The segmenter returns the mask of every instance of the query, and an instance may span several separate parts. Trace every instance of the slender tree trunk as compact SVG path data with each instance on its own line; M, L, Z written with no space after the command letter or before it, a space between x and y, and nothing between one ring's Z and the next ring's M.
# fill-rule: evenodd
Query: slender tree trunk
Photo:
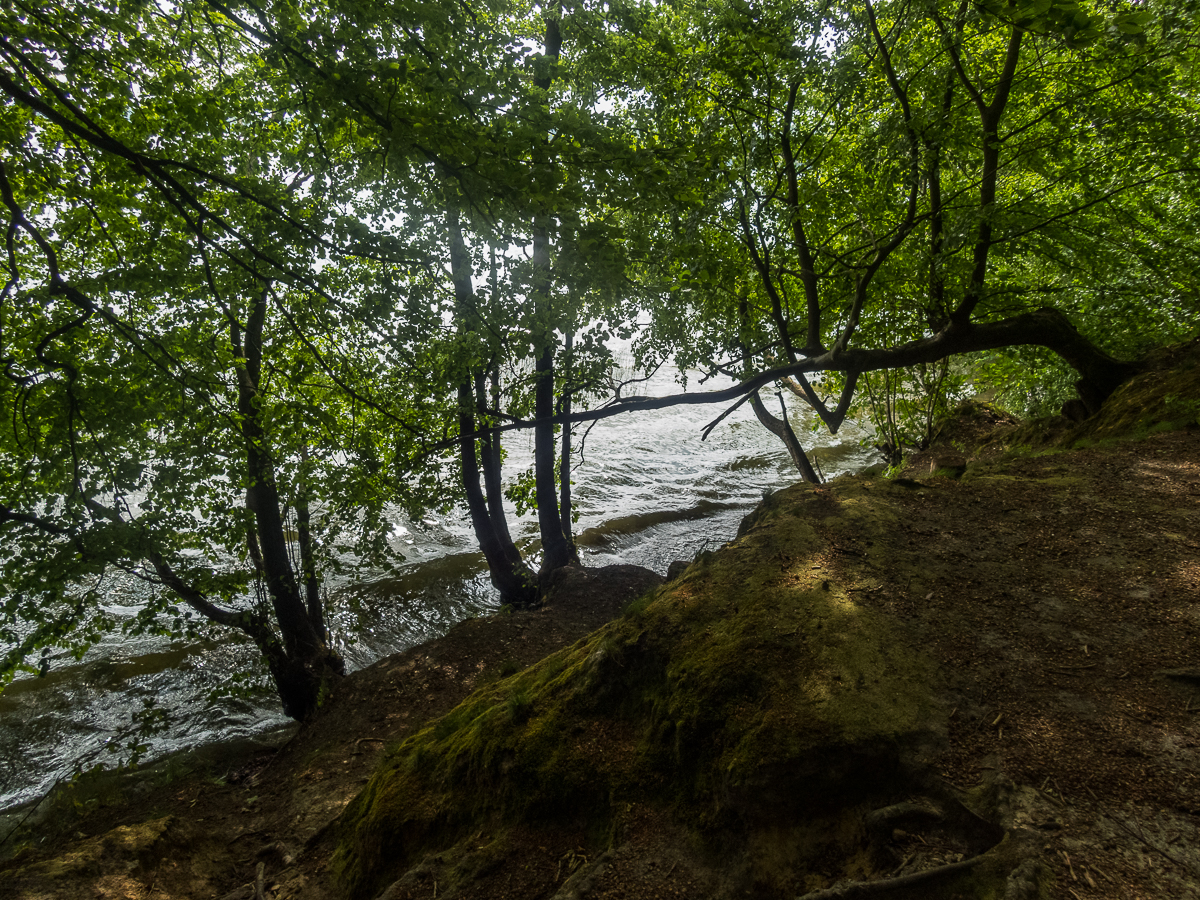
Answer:
M501 432L495 427L489 430L487 448L490 455L490 467L492 471L495 485L494 490L489 486L488 494L489 508L493 515L502 520L504 534L509 535L503 504L503 498L501 482L502 464L502 455ZM498 370L494 365L489 372L490 397L493 409L499 409L500 401L500 383ZM478 396L483 396L482 391Z
M264 567L256 529L253 522L248 522L246 536L248 553L254 565L257 577L261 579L265 577ZM248 511L250 508L250 502L249 492L247 492L246 505Z
M480 436L480 453L486 496L487 511L498 540L507 559L515 566L524 565L522 558L511 537L503 502L501 438L494 426L483 431ZM477 407L482 422L487 410L485 377L481 372L475 375L475 392ZM498 382L495 390L498 394Z
M572 530L572 503L570 477L571 473L571 464L570 459L572 434L570 425L566 423L563 427L561 443L560 472L559 510L561 530L569 542L573 543L569 537ZM564 400L563 407L563 413L569 416L572 411L569 398Z
M502 469L503 459L501 433L494 423L480 439L483 462L484 479L489 513L508 554L514 565L523 564L523 560L511 537L503 502ZM494 360L489 366L485 385L482 373L476 376L475 389L480 418L484 416L490 391L491 408L499 411L501 398L499 366ZM496 250L495 245L489 245L490 263L489 281L490 299L493 304L498 303L499 295L499 283Z
M768 411L761 400L757 389L748 395L751 406L759 422L783 442L790 456L804 480L814 484L820 482L787 418L786 409L780 394L780 401L783 418L777 418ZM748 325L748 298L742 297L739 306L739 315L744 327ZM748 368L750 358L744 341L740 339L738 343ZM791 383L791 379L787 379L787 384L794 390L798 390ZM794 360L796 355L789 352L789 359Z
M571 548L563 530L559 507L559 499L555 487L557 462L554 427L550 422L554 415L553 347L549 347L538 358L537 373L538 381L535 387L535 414L539 422L535 429L535 487L543 552L542 571L547 572L572 563Z
M243 364L239 371L239 410L245 447L248 480L247 503L254 517L265 577L277 620L283 633L285 647L289 653L307 655L318 651L321 643L300 600L298 589L288 555L287 543L271 459L266 447L265 431L261 423L258 392L266 302L263 296L253 303L246 327Z
M483 470L488 490L486 497L480 483L480 462L476 447L476 409L485 408L485 396L482 373L477 372L466 376L458 388L461 479L474 532L489 568L492 583L499 591L504 602L519 606L534 605L538 599L537 579L522 559L509 534L502 504L499 436L489 427L491 434L483 439ZM459 210L451 200L446 207L447 236L456 303L456 316L460 330L471 331L477 324L477 299L474 292L471 261L463 237Z
M819 484L820 480L813 468L795 433L786 417L786 409L784 409L785 418L777 418L768 411L759 396L757 390L750 395L750 402L756 416L761 424L783 441L788 450L789 454L805 482Z
M474 435L473 393L469 382L459 387L459 415L461 478L474 531L489 568L492 583L500 593L503 602L519 606L535 605L539 596L536 576L517 554L514 560L499 535L480 484L480 475Z
M323 605L320 595L320 586L315 557L315 548L311 533L311 519L307 489L305 483L306 474L302 473L296 502L297 532L305 594L306 606L310 620L320 640L325 644L327 637ZM307 463L308 454L306 445L301 444L301 463Z
M342 660L327 650L302 601L290 559L273 466L261 417L259 387L263 344L262 338L267 308L266 290L253 300L243 339L239 327L233 325L232 342L241 360L238 369L238 405L246 451L247 481L247 504L253 516L263 575L282 641L260 635L255 639L266 657L287 715L304 720L315 710L329 677L344 673Z
M550 422L554 414L555 381L554 376L554 331L551 319L551 211L545 210L536 216L533 226L533 276L532 293L538 308L538 329L542 333L535 335L535 416L540 422L535 428L535 489L543 553L542 572L548 572L572 563L572 548L563 531L555 482L556 461L554 427ZM561 5L557 2L544 9L545 33L544 61L550 66L558 62L561 48ZM535 86L548 91L552 83L552 70L548 68L535 78ZM549 156L549 147L538 147L539 156ZM549 159L542 159L543 167L552 168Z
M562 427L560 464L559 471L559 511L561 531L568 544L570 552L570 564L579 565L578 551L572 536L572 524L571 469L572 427L568 421ZM572 409L571 394L571 356L573 348L573 331L569 329L565 336L565 358L567 370L562 389L561 411L569 417Z

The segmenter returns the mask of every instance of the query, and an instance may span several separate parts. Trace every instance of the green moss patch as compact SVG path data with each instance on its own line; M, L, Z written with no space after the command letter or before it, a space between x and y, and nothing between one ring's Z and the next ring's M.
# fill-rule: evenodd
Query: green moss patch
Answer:
M664 807L705 834L756 822L788 827L844 811L899 768L905 753L938 729L932 665L911 643L901 622L861 602L865 581L837 549L853 543L871 557L872 537L895 525L885 504L871 504L860 481L832 490L798 486L772 496L744 525L741 536L605 628L519 674L490 685L392 751L343 817L333 866L351 897L371 896L427 851L448 848L485 823L502 828L508 823L561 824L602 837L625 807L633 803Z
M1153 433L1200 425L1200 341L1165 352L1155 367L1123 384L1104 404L1098 413L1065 437L1064 443L1074 445L1116 439L1141 438Z
M1062 416L1034 419L1014 427L1001 424L989 433L984 433L972 445L976 453L987 454L1003 450L1013 455L1054 448L1079 448L1121 440L1137 440L1159 432L1178 430L1200 424L1200 337L1189 342L1159 349L1142 361L1143 372L1121 385L1104 403L1098 412L1080 424L1074 424Z

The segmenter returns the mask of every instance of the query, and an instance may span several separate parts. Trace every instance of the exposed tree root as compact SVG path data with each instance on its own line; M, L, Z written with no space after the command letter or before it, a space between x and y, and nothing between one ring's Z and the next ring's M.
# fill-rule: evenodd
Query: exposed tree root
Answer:
M942 879L967 872L979 863L983 854L972 858L907 875L873 881L851 883L802 895L798 900L855 900L859 898L883 896L891 892L920 886L924 887Z

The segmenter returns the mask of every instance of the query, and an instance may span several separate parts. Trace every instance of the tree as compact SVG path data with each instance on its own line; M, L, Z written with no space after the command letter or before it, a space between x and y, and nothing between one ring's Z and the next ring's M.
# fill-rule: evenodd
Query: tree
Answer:
M800 439L757 393L777 381L801 394L836 432L871 372L900 372L971 353L1015 391L1049 366L1018 366L1044 347L1075 371L1079 407L1089 412L1137 367L1128 361L1150 337L1197 326L1195 291L1179 273L1196 260L1195 123L1195 15L1169 3L1094 12L1070 2L743 4L548 4L319 0L265 6L232 0L75 4L64 10L13 0L0 11L0 189L6 221L6 283L0 294L4 478L0 483L6 673L52 642L84 647L111 623L97 604L106 570L122 568L163 588L136 627L185 629L185 611L249 634L267 661L288 711L306 716L340 667L329 648L318 573L340 535L367 561L385 552L383 506L393 502L413 514L463 499L504 599L535 603L541 587L504 521L502 432L533 427L537 456L527 494L538 510L544 572L570 562L571 425L680 403L747 402L805 470ZM676 363L734 377L734 388L645 399L610 393L608 336L632 336L641 366Z
M1194 196L1194 168L1178 152L1196 99L1179 80L1178 60L1196 52L1192 34L1171 6L1119 10L1108 22L1074 4L918 6L870 3L697 7L666 22L642 50L648 86L631 108L648 140L687 150L682 174L674 176L672 216L644 223L663 249L650 276L668 288L654 307L659 341L672 344L686 363L739 378L760 419L798 449L784 422L769 415L753 390L781 378L797 390L834 432L848 413L864 373L921 366L959 354L1045 346L1075 370L1079 401L1089 413L1136 368L1099 348L1088 335L1182 331L1196 326L1195 311L1116 300L1114 245L1127 252L1144 246L1144 235L1117 241L1103 223L1157 195ZM824 371L841 396L831 409L806 379ZM1143 293L1151 278L1121 279Z
M347 27L356 42L343 41L340 24L320 35L256 9L244 28L264 37L297 67L287 75L320 101L312 121L323 155L340 159L380 158L364 184L361 168L348 176L372 196L357 208L381 221L403 207L409 230L427 222L449 273L447 318L454 323L455 337L440 344L445 354L438 367L455 392L456 406L461 489L495 584L506 601L525 605L539 598L537 581L509 536L502 505L500 436L493 423L512 415L499 406L502 397L523 412L529 393L536 418L532 506L539 516L544 574L576 559L570 533L570 426L562 433L562 454L556 454L553 417L598 383L594 373L610 358L601 340L587 338L589 314L612 313L613 238L593 188L612 137L605 134L588 95L557 87L556 76L562 65L562 10L552 6L533 16L497 6L481 17L464 7L448 3L441 19L415 35L398 8L380 5ZM507 264L506 299L500 300L500 279L490 278L486 303L475 283L484 249L503 256L514 243L532 248L528 265ZM378 56L389 61L386 79L364 77L378 69ZM557 363L570 357L570 377L562 379ZM543 53L530 53L535 34L543 44ZM359 41L364 27L373 32L368 46ZM402 91L394 82L410 85L422 75L420 86ZM508 390L501 390L502 371L510 372ZM335 58L331 45L348 48ZM598 319L611 328L611 314ZM532 377L521 368L531 360Z
M375 318L361 295L370 292L378 245L337 246L345 221L304 195L296 128L253 82L257 51L228 26L196 27L187 10L137 7L52 13L19 4L5 14L0 88L6 96L0 187L7 227L3 399L9 425L0 444L7 470L0 510L4 542L6 677L38 648L67 641L78 653L114 623L97 604L106 571L119 568L162 588L130 628L185 633L192 615L245 633L261 651L288 715L307 717L344 665L329 648L318 571L322 554L315 531L331 542L339 528L359 531L361 552L370 551L383 502L398 492L392 483L380 494L374 443L342 418L354 403L379 411L364 389L380 369L375 346L354 346ZM350 311L329 293L345 272L318 266L319 255L337 249L345 259L363 259ZM311 519L315 501L329 505L321 523ZM257 599L246 592L255 580L262 586Z
M547 103L544 58L530 60L518 16L449 3L442 8L309 4L304 11L185 0L173 5L92 5L52 12L21 2L6 7L0 53L4 154L0 161L8 229L5 409L10 413L0 523L5 536L7 676L37 649L68 642L79 653L113 622L97 608L105 572L116 566L163 588L134 627L184 633L191 614L246 633L262 651L288 714L303 718L313 710L342 664L329 650L318 570L338 533L353 532L360 556L381 552L382 504L396 501L413 515L466 494L472 513L480 510L478 436L487 491L476 530L507 598L532 603L537 587L502 523L499 434L475 429L501 417L501 371L513 373L509 401L524 410L527 396L570 398L587 384L553 383L554 326L548 250L556 192L530 158L554 128ZM519 233L519 222L540 246L533 272L543 302L527 307L515 332L495 288L484 305L474 296L471 253ZM448 481L434 440L458 431L459 482ZM585 340L572 347L573 374L586 373L585 357L606 358L601 341ZM552 366L546 379L519 373L536 331L534 356ZM570 508L566 493L551 517L561 539ZM459 220L468 212L478 237L469 250ZM589 232L575 210L564 239Z

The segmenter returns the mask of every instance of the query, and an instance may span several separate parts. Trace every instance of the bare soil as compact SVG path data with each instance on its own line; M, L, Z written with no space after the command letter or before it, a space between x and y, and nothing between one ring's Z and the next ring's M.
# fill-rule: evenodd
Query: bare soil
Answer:
M888 571L863 572L864 549L848 538L829 545L819 562L857 587L861 600L904 621L938 665L949 728L932 764L940 776L965 790L981 783L1005 784L1009 822L1036 833L1042 861L1055 872L1054 898L1200 898L1200 458L1200 429L1192 428L1109 446L1013 459L973 459L962 479L929 475L931 460L918 459L900 491L877 480L856 479L903 511L902 524L890 538ZM191 774L143 793L64 812L43 823L17 856L0 866L0 897L33 898L329 898L342 896L325 868L333 846L329 826L362 787L383 751L420 725L448 711L476 688L571 644L615 615L653 583L631 566L621 572L575 575L544 609L466 621L442 638L349 676L315 719L280 749L244 758L226 772ZM491 852L481 836L478 871L460 897L622 897L628 900L706 896L688 829L660 808L630 809L619 843L607 845L588 830L516 828ZM956 854L899 830L892 837L902 868L953 862ZM436 858L393 890L389 898L438 896ZM595 752L617 752L622 738L616 726ZM816 489L836 501L839 483Z
M995 771L1026 787L1027 817L1044 835L1045 856L1058 871L1060 897L1160 898L1200 896L1200 556L1200 430L1193 428L1136 442L1003 462L991 476L986 465L964 480L934 479L930 489L912 491L905 541L929 560L930 577L918 587L880 599L914 620L937 656L955 701L948 745L938 762L947 779L962 786L974 785Z

